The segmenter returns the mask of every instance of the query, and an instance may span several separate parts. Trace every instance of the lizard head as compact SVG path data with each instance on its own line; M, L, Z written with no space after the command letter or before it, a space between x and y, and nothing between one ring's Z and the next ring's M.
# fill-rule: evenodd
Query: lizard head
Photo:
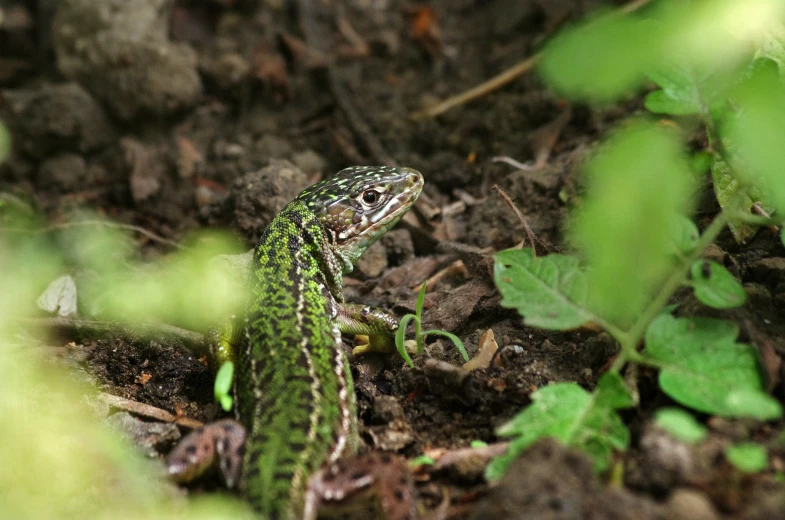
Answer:
M350 272L363 252L397 223L418 198L424 182L421 174L414 169L383 166L357 166L344 169L306 189L297 197L317 215L325 230L328 242L343 264L344 273Z

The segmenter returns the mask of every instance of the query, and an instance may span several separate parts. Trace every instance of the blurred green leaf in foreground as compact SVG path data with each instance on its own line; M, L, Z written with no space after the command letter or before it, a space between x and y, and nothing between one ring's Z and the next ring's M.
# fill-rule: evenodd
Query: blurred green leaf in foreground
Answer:
M217 285L212 278L214 272L207 261L214 251L227 252L222 241L205 239L155 265L132 261L135 248L128 248L127 238L106 226L73 226L79 237L39 231L39 219L18 199L0 196L0 202L8 201L0 220L0 335L0 519L117 519L223 519L254 518L239 501L219 496L191 501L184 500L176 488L163 481L161 463L144 459L107 426L98 403L94 390L47 357L50 342L39 343L30 333L43 332L20 327L19 318L41 316L35 301L57 277L73 274L81 296L96 296L91 305L103 304L105 315L126 320L174 318L192 324L216 309L211 304L239 294L229 284ZM197 308L202 310L194 315L187 316Z
M66 373L64 369L51 362L47 363L37 357L42 352L28 344L32 341L8 333L7 314L0 314L0 452L0 519L44 519L87 518L162 519L173 518L206 519L253 518L238 501L217 497L187 502L179 498L175 489L158 478L161 468L157 462L144 460L103 423L88 403L95 400L95 392ZM0 271L0 286L8 287L13 280L13 287L23 289L19 294L30 294L25 285L38 285L6 271ZM47 263L38 258L37 265Z

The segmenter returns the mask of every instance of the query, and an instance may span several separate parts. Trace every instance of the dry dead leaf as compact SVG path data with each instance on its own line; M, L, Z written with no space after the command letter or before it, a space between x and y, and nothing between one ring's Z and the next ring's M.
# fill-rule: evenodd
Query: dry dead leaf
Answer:
M492 329L488 329L482 336L479 342L479 347L475 356L463 365L466 370L484 369L488 368L495 355L498 350L498 345L495 339L494 333Z

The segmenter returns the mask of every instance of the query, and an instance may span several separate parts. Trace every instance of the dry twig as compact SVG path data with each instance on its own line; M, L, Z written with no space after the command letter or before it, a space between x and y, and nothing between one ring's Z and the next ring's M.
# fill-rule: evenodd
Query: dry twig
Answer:
M537 63L540 57L540 52L530 57L525 59L495 76L476 86L431 107L411 114L412 119L419 120L435 117L455 107L472 101L498 89L520 76L531 70ZM628 14L637 10L648 4L652 0L635 0L619 9L619 13Z
M536 258L537 255L536 246L536 239L534 234L523 216L509 196L497 185L493 185L492 187L502 198L513 211L521 224L527 235L532 248L533 254Z
M203 426L202 422L188 417L178 416L160 408L148 404L142 403L106 393L99 394L100 399L112 407L135 414L165 422L178 424L185 427L194 429Z
M40 229L29 229L9 227L0 227L0 231L20 233L31 233L39 234L76 227L89 226L101 226L118 229L122 229L136 232L148 238L152 241L180 249L188 249L188 248L139 226L128 224L118 223L100 220L80 220L78 221L66 222L54 224Z

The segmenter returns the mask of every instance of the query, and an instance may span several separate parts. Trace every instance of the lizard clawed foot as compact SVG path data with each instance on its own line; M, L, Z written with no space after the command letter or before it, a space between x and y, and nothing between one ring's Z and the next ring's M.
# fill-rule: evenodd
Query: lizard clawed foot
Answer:
M230 419L224 419L208 425L198 428L187 435L167 456L165 460L165 467L167 475L173 480L180 483L189 482L199 477L217 465L225 483L228 488L234 488L238 483L241 470L246 432L245 428L239 423Z
M418 518L414 496L414 486L410 471L404 459L390 454L374 452L366 455L345 459L325 467L314 474L309 481L304 510L304 520L315 520L317 513L328 516L333 516L350 511L375 506L380 513L379 517L388 520L414 520Z
M396 351L395 343L388 338L381 336L376 336L358 335L360 334L354 336L357 344L352 350L352 354L355 356L361 356L370 353L383 353L388 354Z

